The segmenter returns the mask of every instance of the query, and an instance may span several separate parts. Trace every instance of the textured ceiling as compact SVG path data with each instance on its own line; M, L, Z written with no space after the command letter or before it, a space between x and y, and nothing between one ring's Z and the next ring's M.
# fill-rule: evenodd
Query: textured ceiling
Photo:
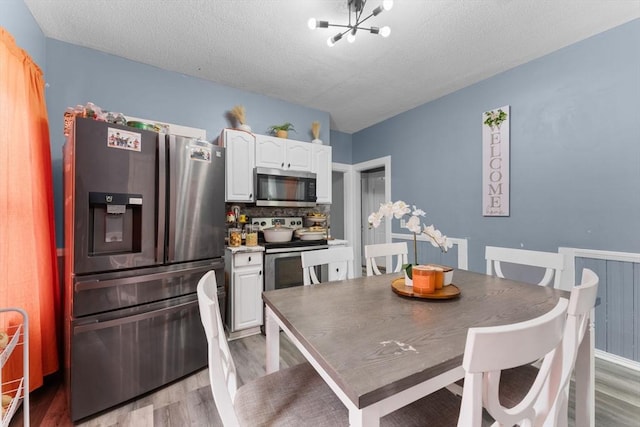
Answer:
M348 17L346 0L24 0L47 37L91 48L162 68L329 112L332 129L352 133L488 77L618 25L640 17L640 0L396 0L393 9L369 20L372 26L391 26L391 37L385 38L364 33L352 45L343 39L332 48L327 47L326 39L336 33L336 29L308 29L307 22L310 16L344 25ZM382 0L369 0L366 13L379 4Z

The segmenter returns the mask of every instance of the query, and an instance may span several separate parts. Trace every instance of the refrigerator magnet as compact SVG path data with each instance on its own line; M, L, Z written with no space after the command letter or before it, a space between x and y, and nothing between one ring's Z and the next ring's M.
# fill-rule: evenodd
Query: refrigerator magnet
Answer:
M141 150L141 134L139 133L126 131L119 129L112 128L108 128L107 145L109 148L113 148L122 149L140 152Z

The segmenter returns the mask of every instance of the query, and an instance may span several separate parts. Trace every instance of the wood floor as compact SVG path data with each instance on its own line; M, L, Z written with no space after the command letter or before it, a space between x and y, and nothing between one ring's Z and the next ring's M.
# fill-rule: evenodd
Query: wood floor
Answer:
M76 424L77 426L92 427L132 426L138 427L211 426L222 426L210 392L207 368L152 393ZM635 371L596 359L596 427L636 427L640 425L640 372ZM72 426L66 407L65 393L60 380L55 378L49 378L46 385L31 394L31 425L47 427L52 426ZM238 372L240 385L264 374L265 346L264 336L256 335L230 342L230 346ZM283 333L281 341L281 366L290 366L301 362L305 359L286 338ZM9 427L22 427L22 412L17 412ZM572 404L570 404L570 417L573 417ZM570 426L577 427L574 422L571 418Z

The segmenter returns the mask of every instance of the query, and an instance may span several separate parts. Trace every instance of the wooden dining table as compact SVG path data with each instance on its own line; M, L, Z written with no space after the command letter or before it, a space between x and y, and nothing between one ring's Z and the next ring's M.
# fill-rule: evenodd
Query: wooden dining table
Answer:
M453 284L459 288L460 296L451 299L439 300L400 296L392 291L392 282L399 274L381 275L263 292L266 309L266 369L268 374L279 369L279 331L283 331L333 390L349 411L350 426L378 426L380 418L464 377L462 363L468 328L473 327L502 325L529 320L550 311L561 297L569 297L569 292L462 270L454 270ZM580 350L576 367L576 426L594 426L593 334L589 327Z

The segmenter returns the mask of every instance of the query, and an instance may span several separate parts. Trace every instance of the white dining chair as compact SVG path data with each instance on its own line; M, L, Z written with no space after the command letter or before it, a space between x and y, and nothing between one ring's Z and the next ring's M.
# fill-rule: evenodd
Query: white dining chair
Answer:
M598 276L591 269L583 269L581 284L572 288L567 313L567 322L563 336L562 366L556 366L557 371L556 376L560 377L559 394L555 404L557 408L551 412L555 417L547 420L545 425L556 426L567 426L568 410L569 384L579 348L582 342L589 324L590 314L595 305L599 280ZM501 400L508 407L514 406L524 395L526 391L525 385L533 382L538 373L538 369L533 365L529 365L504 372L501 381Z
M581 285L574 287L568 302L563 298L551 312L537 319L512 325L469 329L463 362L465 373L461 411L458 426L480 426L483 406L499 425L520 425L566 427L568 423L568 406L569 384L579 348L589 323L589 316L595 304L597 294L598 278L591 270L584 269ZM539 368L534 367L531 363L543 357Z
M538 406L543 403L547 394L552 396L557 392L559 385L549 382L551 374L562 361L562 341L567 315L568 299L561 298L553 310L537 318L524 322L502 326L470 328L468 332L463 362L465 373L462 401L458 427L473 427L482 425L482 412L483 406L498 425L519 425L540 426L549 413L539 411ZM529 364L544 356L541 368L535 381L522 401L510 409L501 405L499 395L501 371Z
M215 404L224 426L293 425L301 425L301 420L322 425L339 424L343 418L344 407L331 390L307 362L260 378L238 388L236 368L232 358L222 324L218 303L215 271L210 271L203 276L198 283L197 290L201 319L208 342L208 363L210 384Z
M328 278L321 278L323 282L350 279L355 278L354 263L354 255L352 247L339 247L333 248L301 252L301 261L303 272L303 285L317 284L321 282L316 272L316 267L328 266Z
M350 425L348 411L335 394L309 363L302 363L247 382L238 388L236 369L223 328L219 310L215 272L211 270L200 279L197 290L201 318L208 344L208 364L210 385L215 404L224 426L297 426L329 427ZM455 425L460 410L460 399L442 389L393 412L381 418L381 427L403 427L428 423L435 426ZM198 420L203 426L210 420Z
M367 276L379 275L383 274L380 270L376 262L376 257L385 257L385 263L391 256L391 262L392 270L386 273L395 273L400 272L402 265L408 263L408 249L406 241L399 243L388 243L365 245L366 273ZM396 257L396 264L393 268L393 258Z
M485 250L486 266L486 274L491 275L495 275L501 278L505 277L503 272L501 263L504 262L508 263L545 268L545 273L543 277L537 284L543 286L548 286L553 282L553 288L559 288L560 286L562 272L564 269L564 255L557 253L545 252L501 247L487 246Z

